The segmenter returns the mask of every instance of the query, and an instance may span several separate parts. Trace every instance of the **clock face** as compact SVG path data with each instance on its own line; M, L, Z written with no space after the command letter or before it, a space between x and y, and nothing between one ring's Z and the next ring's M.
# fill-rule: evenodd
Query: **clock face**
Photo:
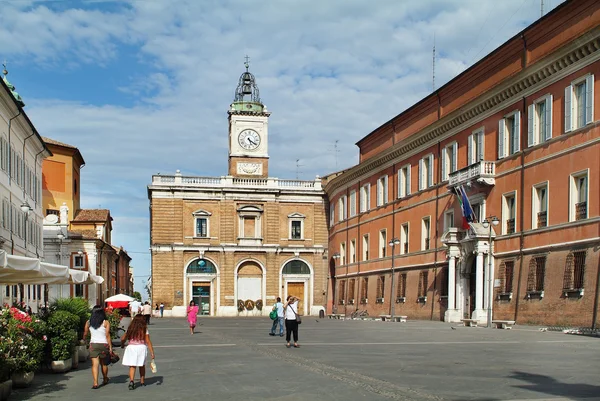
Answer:
M241 131L238 137L238 141L241 147L247 150L253 150L257 148L260 144L261 139L259 134L255 131L251 129L246 129Z

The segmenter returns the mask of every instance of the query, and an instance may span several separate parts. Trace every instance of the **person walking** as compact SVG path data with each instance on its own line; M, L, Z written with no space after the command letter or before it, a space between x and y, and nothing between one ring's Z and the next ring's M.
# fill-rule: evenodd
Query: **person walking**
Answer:
M274 305L272 310L277 311L277 319L273 320L272 328L269 334L270 336L274 336L278 325L279 325L279 336L283 338L284 328L284 310L282 302L280 297L277 297L277 301Z
M141 303L140 301L136 300L129 302L130 310L130 315L132 319L139 313L140 313Z
M197 322L197 316L199 308L195 305L195 301L191 300L189 305L187 308L187 317L190 329L190 334L193 335Z
M103 378L103 386L109 383L108 371L108 365L110 362L110 356L112 352L112 343L110 335L110 324L106 317L105 312L101 305L97 305L92 308L90 319L86 323L84 329L84 339L90 334L90 340L89 351L92 362L92 372L93 384L92 389L99 389L98 381L99 365L101 367Z
M298 305L299 299L293 296L288 296L285 305L284 304L285 312L286 340L287 344L286 345L287 349L291 347L290 343L291 335L293 334L294 345L295 349L301 347L298 343Z
M148 329L145 317L142 315L137 315L131 322L126 332L121 339L122 348L127 340L128 342L123 358L122 364L129 367L129 390L135 390L135 375L136 367L139 368L140 380L140 386L145 386L145 375L146 371L145 366L148 350L150 351L151 360L155 358L155 354Z
M149 302L147 300L144 305L142 307L142 313L146 321L146 324L149 325L150 323L150 319L152 311L152 308Z
M164 304L162 301L159 306L160 310L160 316L162 319L164 312Z

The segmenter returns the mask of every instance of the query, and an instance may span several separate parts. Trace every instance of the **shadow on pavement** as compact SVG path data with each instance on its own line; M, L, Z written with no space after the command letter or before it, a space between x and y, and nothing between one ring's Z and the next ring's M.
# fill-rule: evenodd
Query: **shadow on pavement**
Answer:
M519 371L513 371L512 375L508 377L528 382L527 384L513 386L523 389L552 395L556 396L585 398L600 397L600 386L585 384L571 384L557 381L557 380L549 376Z

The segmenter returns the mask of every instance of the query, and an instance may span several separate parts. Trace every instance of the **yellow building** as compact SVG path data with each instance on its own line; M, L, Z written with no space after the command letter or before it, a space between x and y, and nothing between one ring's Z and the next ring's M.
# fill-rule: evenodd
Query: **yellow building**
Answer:
M255 77L247 70L241 75L235 98L229 109L229 167L227 176L215 177L183 176L179 171L174 175L154 175L148 188L151 216L150 232L152 256L152 303L164 302L168 311L174 315L185 315L185 307L192 299L201 306L201 314L223 316L268 315L270 308L261 309L260 304L272 305L277 297L297 296L301 299L300 310L303 314L317 314L325 307L327 282L327 235L325 200L319 176L313 181L285 180L268 176L268 121L270 114L259 98Z

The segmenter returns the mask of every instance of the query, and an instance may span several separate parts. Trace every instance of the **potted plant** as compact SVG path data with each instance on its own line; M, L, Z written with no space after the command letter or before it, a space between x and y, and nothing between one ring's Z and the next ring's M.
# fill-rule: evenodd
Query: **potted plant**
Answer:
M78 363L86 361L89 356L89 352L83 338L84 327L90 316L90 309L87 300L80 298L65 298L56 300L52 303L51 308L54 310L59 310L66 311L78 316L79 320L77 328L77 334L76 355L73 356L73 366L77 367Z
M79 317L69 312L61 310L54 310L48 319L48 328L50 343L50 358L52 371L56 373L61 372L66 372L72 368L73 356L77 340L77 329L79 321Z
M9 341L7 334L7 329L9 316L7 314L8 309L0 310L0 401L7 400L12 390L12 382L10 379L10 375L9 362L7 358L9 346Z
M0 352L5 359L4 365L9 372L13 387L25 387L29 385L33 379L35 371L38 369L43 359L45 342L46 338L45 331L45 323L36 317L32 317L16 308L11 308L3 310L1 319L2 323L2 328Z

